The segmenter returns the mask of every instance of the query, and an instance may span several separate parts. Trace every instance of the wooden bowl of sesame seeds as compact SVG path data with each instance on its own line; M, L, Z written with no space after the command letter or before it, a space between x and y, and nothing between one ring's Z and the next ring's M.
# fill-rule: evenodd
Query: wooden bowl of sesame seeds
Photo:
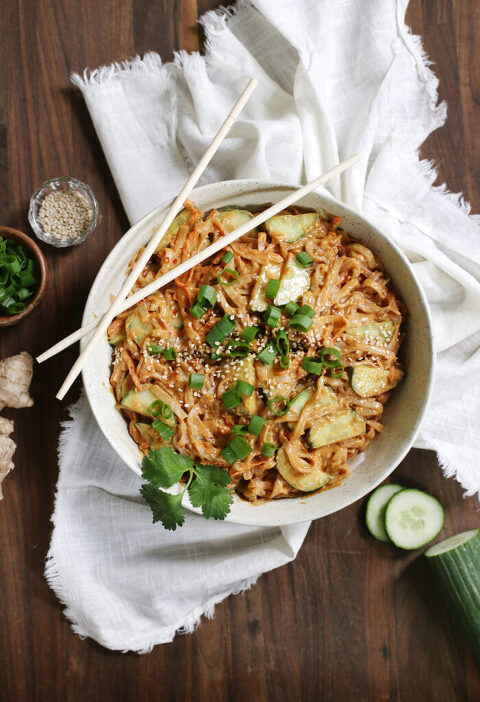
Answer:
M48 277L48 270L45 258L41 250L34 240L22 232L11 227L0 226L0 237L7 239L11 239L25 247L29 256L36 262L39 278L38 286L33 297L22 311L14 315L0 315L0 326L8 326L16 324L28 316L35 309L42 299L45 293Z

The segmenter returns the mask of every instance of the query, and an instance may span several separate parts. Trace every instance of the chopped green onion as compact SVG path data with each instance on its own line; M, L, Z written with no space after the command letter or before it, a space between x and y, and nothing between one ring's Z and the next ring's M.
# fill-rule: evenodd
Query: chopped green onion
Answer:
M253 450L251 445L243 437L236 435L232 440L229 445L229 447L233 452L236 456L238 460L242 460L246 458L251 451Z
M38 284L38 276L36 272L36 262L28 256L28 252L21 244L17 244L14 240L5 238L0 236L0 314L5 313L9 315L17 314L25 309L25 303L34 293L33 288Z
M273 457L275 453L277 447L273 444L267 442L263 444L261 451L262 455L266 457Z
M176 417L173 413L173 411L169 404L163 403L161 414L165 419L169 419L173 417L176 424Z
M279 417L283 416L288 413L291 405L291 401L289 399L282 396L277 396L267 401L267 406L272 413L276 416ZM278 410L274 409L274 405L278 405L279 403L280 407Z
M163 352L163 357L167 360L174 360L177 358L178 354L177 350L174 348L166 348Z
M205 378L204 374L191 373L189 379L189 387L195 389L199 389L203 388L204 384L204 380Z
M273 345L269 345L257 354L258 359L262 361L266 365L270 365L275 358L278 352L271 346Z
M264 321L266 325L272 327L272 328L277 327L281 316L281 312L280 308L276 307L273 305L269 305L266 310L264 316Z
M321 358L324 365L328 368L334 368L341 364L341 354L339 350L333 347L324 347L321 352ZM328 359L328 356L334 356L335 360Z
M310 316L301 313L301 309L300 311L296 312L290 321L289 326L293 328L301 331L306 332L312 327L313 321Z
M236 388L233 388L228 390L223 393L222 398L224 405L229 410L233 409L242 403L242 399Z
M206 308L212 308L215 306L217 299L217 292L212 286L208 285L201 285L199 292L197 296L197 302L201 305Z
M260 330L260 328L256 326L247 326L243 331L240 337L241 339L250 343L256 338L256 336Z
M245 358L249 354L251 350L250 345L248 342L240 340L231 339L227 342L226 349L228 355L234 358Z
M215 352L211 354L211 360L215 361L220 360L223 358L223 354L217 353L215 353Z
M285 330L281 329L278 333L275 340L276 345L278 352L281 356L285 356L289 353L290 349L290 344L288 336Z
M229 250L229 251L226 252L222 258L222 261L226 264L228 264L234 257L234 256L233 252Z
M250 397L253 393L255 389L255 386L239 378L236 385L236 390L240 395Z
M289 368L290 364L290 359L289 355L282 355L279 359L280 366L284 369L285 369Z
M164 351L163 347L157 344L153 344L147 346L148 353L152 355L159 354L160 354Z
M322 360L314 357L307 356L303 358L302 367L309 373L316 375L321 375L323 368L323 364Z
M200 319L206 312L205 306L201 305L198 301L190 308L190 312L196 319Z
M257 415L253 415L248 425L248 432L256 436L260 434L265 424L266 419Z
M293 301L290 301L285 305L284 309L287 314L291 316L292 316L300 309L300 305Z
M165 404L160 400L154 400L156 401L152 402L149 409L150 413L153 417L157 417L161 415L162 413L163 404Z
M161 420L157 419L152 425L152 426L163 439L169 439L176 432Z
M240 435L247 432L247 425L243 424L244 425L236 424L232 427L232 433L235 435Z
M265 296L269 298L273 298L277 295L280 285L280 280L278 279L269 279L265 290Z
M339 365L333 368L331 368L331 373L330 373L332 378L340 378L343 376L344 372L344 366L340 363Z
M230 286L234 284L238 280L239 276L239 272L235 270L228 268L224 268L218 276L216 281L223 286ZM232 279L228 280L224 279L227 274Z
M301 252L296 255L297 262L298 261L302 266L306 267L312 264L314 261L311 257L307 252Z
M303 305L300 309L301 314L307 315L308 316L312 318L315 316L315 310L308 305Z
M229 446L226 446L221 452L222 455L226 462L230 465L231 465L237 460L237 456L236 455Z
M231 333L236 326L236 322L230 318L230 315L224 315L224 317L215 324L207 335L206 338L207 343L213 348L220 345Z

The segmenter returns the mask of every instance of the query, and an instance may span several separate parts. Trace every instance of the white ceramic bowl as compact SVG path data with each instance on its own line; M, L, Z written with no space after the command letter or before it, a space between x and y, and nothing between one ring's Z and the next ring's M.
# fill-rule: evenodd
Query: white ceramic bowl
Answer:
M405 325L406 339L401 350L406 370L405 378L392 393L383 415L384 429L352 465L352 471L340 486L322 493L290 499L276 500L256 506L236 497L227 520L237 523L267 526L290 524L318 518L339 510L364 496L389 475L404 457L412 445L428 401L433 377L433 360L431 326L426 300L405 257L389 239L355 212L325 194L311 193L297 204L342 217L342 226L349 234L365 243L382 261L396 291L405 302L409 312ZM115 408L114 397L109 383L111 348L105 339L90 358L82 373L88 400L101 430L119 457L119 470L123 468L122 462L140 476L142 455L129 434L123 416ZM127 264L139 248L159 225L170 202L153 210L121 239L104 262L90 291L83 318L84 325L105 310L125 275ZM286 195L293 187L280 184L245 180L221 182L197 188L190 197L202 211L230 205L248 206L276 202ZM197 512L189 503L187 498L184 506Z

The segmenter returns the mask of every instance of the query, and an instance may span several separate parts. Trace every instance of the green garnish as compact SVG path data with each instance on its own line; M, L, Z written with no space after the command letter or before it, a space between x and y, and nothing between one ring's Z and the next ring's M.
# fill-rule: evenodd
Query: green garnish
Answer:
M311 257L307 252L301 252L296 255L297 262L298 261L302 266L306 267L312 264L314 261Z
M215 353L215 352L211 354L211 360L215 361L220 360L223 358L223 354L217 353Z
M340 362L337 367L331 368L330 374L332 378L340 378L343 376L345 369L344 367Z
M277 295L280 285L280 280L278 279L269 279L265 291L265 296L269 298L273 298Z
M260 328L256 326L247 326L243 331L240 337L240 339L241 339L249 343L251 343L256 337L260 330Z
M239 435L240 435L247 432L247 425L243 424L244 425L236 424L232 427L232 434Z
M236 390L240 395L250 397L253 393L255 389L255 386L241 379L239 379L236 384Z
M262 361L265 365L269 365L276 358L277 352L272 345L268 345L261 351L257 355L258 359Z
M290 301L285 305L284 309L287 314L291 316L292 316L300 309L300 305L293 301Z
M266 325L273 328L277 327L281 316L281 309L273 305L269 305L266 310L264 316L264 321Z
M197 301L190 309L190 313L197 319L200 319L206 311L206 308L203 306Z
M177 358L178 354L177 350L174 348L167 348L163 351L163 355L166 361L167 360L174 360Z
M224 405L229 410L233 409L242 403L242 399L236 388L233 388L228 390L223 393L222 398Z
M163 404L165 404L160 400L154 400L156 401L152 402L149 409L150 413L153 417L157 417L161 415L162 413Z
M237 434L236 434L226 448L221 451L222 455L229 464L230 464L237 460L244 460L253 449L251 445L244 438Z
M206 338L207 343L213 348L219 346L232 332L236 325L235 320L231 319L231 315L224 315L224 317L215 324L207 335Z
M205 377L204 374L191 373L189 379L189 387L195 389L202 389L204 385L204 381Z
M275 453L276 449L276 446L271 443L268 442L264 443L261 450L261 454L266 457L273 457Z
M335 368L340 365L341 361L341 354L339 350L333 347L324 347L321 352L321 358L324 365L328 368ZM330 356L334 356L334 360L331 359Z
M308 305L302 305L301 309L300 307L301 314L303 314L312 318L315 316L315 310Z
M226 264L228 264L234 257L234 255L232 251L227 251L222 258L222 261Z
M217 299L217 292L212 286L208 285L201 285L199 292L197 296L197 302L205 308L212 308L215 306Z
M248 425L248 432L256 436L260 434L266 421L266 419L257 415L253 415Z
M0 237L0 313L10 315L17 314L25 309L27 299L33 295L38 282L38 278L36 262L29 257L25 247L11 239Z
M227 342L226 349L228 355L234 358L245 358L249 354L251 350L249 342L238 340L232 339Z
M174 429L173 429L160 419L158 419L152 423L152 426L162 438L166 440L170 439L173 434L175 433Z
M275 341L278 352L281 356L285 356L289 353L290 349L290 344L288 336L285 330L280 330L277 335Z
M293 328L301 331L306 332L312 327L313 321L311 317L306 314L302 314L302 307L300 310L295 313L289 323L289 326Z
M302 367L309 373L316 375L321 375L323 368L323 363L321 359L313 357L307 356L302 359Z
M152 355L160 354L164 351L163 347L157 344L153 344L147 346L148 353Z
M216 281L223 286L230 286L234 284L238 280L239 276L239 272L235 270L228 268L224 268L218 276ZM230 280L224 279L227 274Z
M154 523L161 521L165 529L174 530L185 522L185 517L182 502L183 495L188 491L192 506L201 508L204 517L223 520L229 512L233 499L230 488L231 478L227 471L218 466L196 465L190 457L181 455L167 445L158 450L152 450L142 460L142 476L148 482L141 486L140 492L152 510ZM185 487L180 494L173 495L160 488L169 488L179 481L185 473L187 478Z
M267 405L269 409L275 416L279 417L283 416L288 413L291 405L291 401L289 399L282 396L277 396L267 401ZM278 409L275 409L275 405L280 405Z

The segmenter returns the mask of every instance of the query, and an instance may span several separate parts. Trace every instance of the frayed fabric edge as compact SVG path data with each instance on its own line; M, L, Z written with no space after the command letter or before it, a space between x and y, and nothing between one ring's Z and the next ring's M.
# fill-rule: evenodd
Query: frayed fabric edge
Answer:
M458 469L444 456L441 453L431 440L427 439L423 439L426 448L435 452L437 456L437 459L443 474L447 479L454 478L464 489L463 498L469 497L476 496L480 499L480 490L476 487L460 479Z
M139 75L155 77L162 75L166 78L168 64L163 64L161 57L155 52L148 52L142 56L137 55L132 58L120 62L116 62L91 70L87 67L81 75L73 72L70 76L71 83L83 91L87 88L98 87L112 81L121 80L127 76L134 75Z

